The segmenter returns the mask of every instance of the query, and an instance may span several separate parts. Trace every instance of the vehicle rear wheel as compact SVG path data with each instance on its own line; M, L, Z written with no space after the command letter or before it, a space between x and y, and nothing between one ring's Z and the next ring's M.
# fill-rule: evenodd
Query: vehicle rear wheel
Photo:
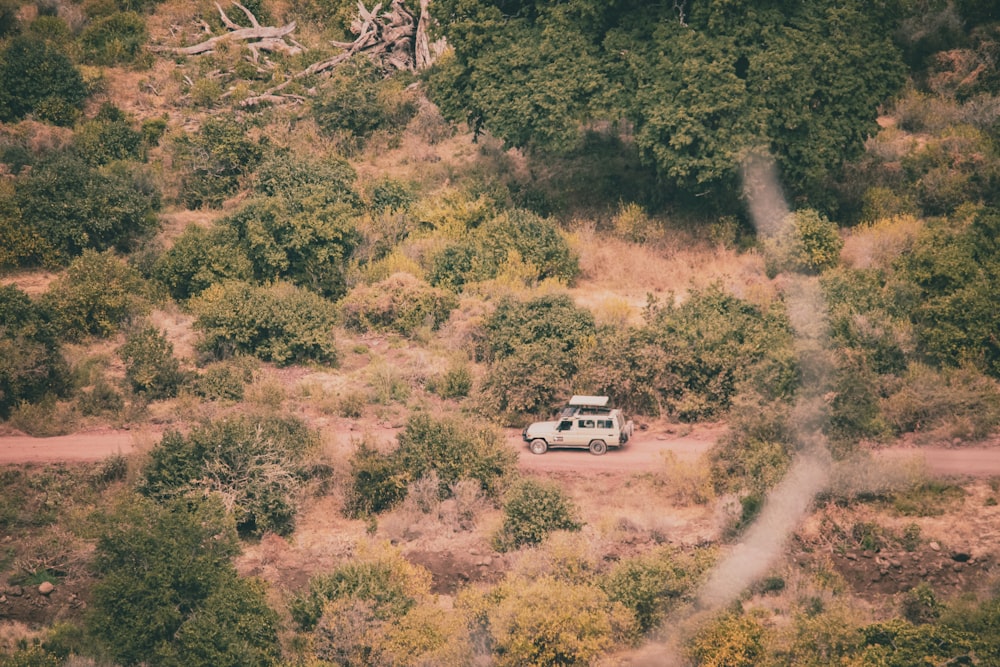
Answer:
M530 442L529 448L532 453L538 455L544 454L547 450L547 443L544 439L536 438Z
M589 447L590 452L595 455L603 455L607 450L607 446L605 442L601 440L594 440L590 442Z

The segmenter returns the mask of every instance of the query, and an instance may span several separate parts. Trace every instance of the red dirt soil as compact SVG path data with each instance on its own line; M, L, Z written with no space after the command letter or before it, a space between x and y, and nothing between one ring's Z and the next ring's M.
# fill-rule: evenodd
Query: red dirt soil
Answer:
M664 456L671 452L681 460L693 461L706 452L726 430L723 424L700 424L679 432L667 427L637 431L627 445L619 449L612 449L604 456L594 456L581 449L549 450L545 455L531 455L517 430L507 431L508 444L520 453L519 464L522 469L543 472L642 472L663 461ZM99 461L113 455L126 455L137 449L146 449L159 440L160 433L143 430L133 431L111 429L46 438L12 435L0 437L0 464L79 462ZM928 474L939 477L959 476L982 477L1000 476L1000 446L991 441L988 446L939 447L891 447L878 450L876 455L902 460L922 457Z

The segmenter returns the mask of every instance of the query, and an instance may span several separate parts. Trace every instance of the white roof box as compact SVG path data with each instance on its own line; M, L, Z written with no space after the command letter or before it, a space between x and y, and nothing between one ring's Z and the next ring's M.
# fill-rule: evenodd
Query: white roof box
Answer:
M569 406L592 407L606 407L610 399L606 396L599 396L573 395L569 401Z

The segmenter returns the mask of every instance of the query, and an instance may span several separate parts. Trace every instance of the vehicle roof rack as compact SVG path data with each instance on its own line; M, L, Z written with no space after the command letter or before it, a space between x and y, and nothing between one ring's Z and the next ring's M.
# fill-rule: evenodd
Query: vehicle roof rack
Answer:
M569 399L569 406L592 407L606 407L609 401L609 397L605 396L574 395Z

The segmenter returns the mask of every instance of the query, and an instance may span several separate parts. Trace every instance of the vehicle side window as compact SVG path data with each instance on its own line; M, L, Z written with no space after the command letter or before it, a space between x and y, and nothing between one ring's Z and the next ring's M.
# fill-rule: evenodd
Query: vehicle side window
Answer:
M579 424L581 428L588 428L592 429L595 425L593 420L580 420Z
M572 420L561 421L557 429L559 431L564 431L572 429Z
M610 420L599 420L598 423L598 428L607 429L612 428L612 421Z

